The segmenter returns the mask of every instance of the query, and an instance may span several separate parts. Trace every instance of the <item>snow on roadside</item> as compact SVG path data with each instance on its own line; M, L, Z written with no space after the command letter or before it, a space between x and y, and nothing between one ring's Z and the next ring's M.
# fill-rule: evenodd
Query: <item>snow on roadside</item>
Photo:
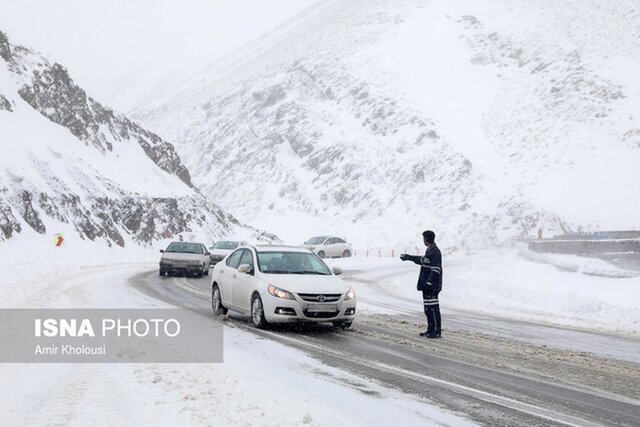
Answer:
M563 270L589 275L614 278L627 278L640 276L640 272L627 270L619 268L601 259L587 258L575 255L565 254L556 254L538 253L523 249L519 251L520 256L528 260L549 264Z
M269 425L390 424L398 422L408 425L424 424L467 425L472 423L423 400L326 366L298 351L266 339L261 339L227 324L224 334L224 364L0 364L0 383L4 389L12 391L0 400L0 413L6 424L121 425L143 424L158 425ZM128 278L137 273L154 269L159 255L155 250L99 248L90 244L59 248L22 245L17 240L4 246L12 256L0 259L3 274L0 284L3 308L50 307L56 308L78 307L164 307L168 305L136 292L127 285Z
M440 299L443 312L453 309L486 313L514 319L526 320L636 335L640 334L640 277L601 277L592 275L594 271L613 273L623 271L603 261L590 265L590 260L584 258L548 255L534 261L522 257L522 252L516 247L468 253L458 252L444 256L444 284ZM374 280L376 287L354 280L353 285L358 295L403 308L420 309L420 297L415 287L420 268L412 263L404 263L396 258L355 258L328 260L329 264L343 267L348 274L349 270L364 272L357 277ZM555 265L564 265L568 262L581 267L575 272L558 269Z

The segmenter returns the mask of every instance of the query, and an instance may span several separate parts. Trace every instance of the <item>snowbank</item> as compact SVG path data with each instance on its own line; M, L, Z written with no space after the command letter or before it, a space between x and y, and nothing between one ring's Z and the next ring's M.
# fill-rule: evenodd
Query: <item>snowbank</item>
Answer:
M580 266L575 272L536 260L525 259L518 248L503 249L472 252L457 252L444 257L444 284L440 299L443 311L458 310L473 311L497 315L508 318L527 320L637 335L640 331L640 277L596 277L592 272L623 271L605 262L573 257L545 255L544 260L550 261L559 266L566 266L570 259L570 266ZM353 281L353 285L359 295L400 307L410 307L419 310L420 298L415 288L420 267L391 258L365 258L356 257L349 259L336 259L327 262L345 268L347 281L350 270L366 273L360 276L373 281L377 285L373 286Z

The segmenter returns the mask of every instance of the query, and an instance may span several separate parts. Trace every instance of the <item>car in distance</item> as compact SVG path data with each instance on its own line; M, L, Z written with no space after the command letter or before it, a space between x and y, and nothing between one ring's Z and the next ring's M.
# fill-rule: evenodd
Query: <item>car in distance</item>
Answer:
M246 242L236 241L218 241L212 245L209 249L210 253L210 261L212 265L214 265L223 259L228 255L234 250L241 246L246 245Z
M356 297L353 289L336 276L342 273L336 266L332 271L314 252L298 247L257 245L240 247L225 259L214 267L212 274L212 309L215 315L226 314L229 309L249 316L254 327L263 328L272 323L311 322L331 322L338 327L347 328L351 326L356 313Z
M177 274L194 275L201 278L204 275L208 275L210 262L209 253L204 245L200 243L180 242L171 242L165 250L161 250L162 255L160 260L159 271L160 276Z
M303 247L304 247L312 251L322 258L331 257L350 257L353 253L352 245L343 238L332 236L316 236L304 242Z

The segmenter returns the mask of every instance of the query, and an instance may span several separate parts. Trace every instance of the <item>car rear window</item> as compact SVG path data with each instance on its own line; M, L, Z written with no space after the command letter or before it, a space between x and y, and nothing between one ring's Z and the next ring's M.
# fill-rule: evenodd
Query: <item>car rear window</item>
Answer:
M228 250L232 250L238 248L239 244L239 242L227 241L219 241L221 242L217 242L214 246L214 248L219 249Z

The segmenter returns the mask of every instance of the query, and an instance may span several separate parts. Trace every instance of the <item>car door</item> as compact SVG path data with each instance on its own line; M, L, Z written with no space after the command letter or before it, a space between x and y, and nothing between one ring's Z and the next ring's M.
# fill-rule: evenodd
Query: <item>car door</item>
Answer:
M234 276L237 276L237 268L243 253L243 250L237 250L228 257L225 264L221 270L220 268L219 285L224 303L229 305L233 305L233 281L235 280Z
M325 244L327 248L326 252L325 252L328 257L333 257L337 256L336 246L336 239L334 238L330 238L326 240Z
M255 275L255 267L254 258L251 250L247 249L243 249L243 254L238 266L246 264L250 266L250 271L247 273L242 273L237 270L233 283L233 291L234 305L240 309L248 312L250 309L250 296L254 289Z
M201 262L205 265L205 269L208 269L209 265L209 258L208 251L205 245L204 244L200 244L201 247L203 252L202 253Z
M340 238L335 238L336 256L342 257L344 251L348 249L348 247L347 243L344 239Z

